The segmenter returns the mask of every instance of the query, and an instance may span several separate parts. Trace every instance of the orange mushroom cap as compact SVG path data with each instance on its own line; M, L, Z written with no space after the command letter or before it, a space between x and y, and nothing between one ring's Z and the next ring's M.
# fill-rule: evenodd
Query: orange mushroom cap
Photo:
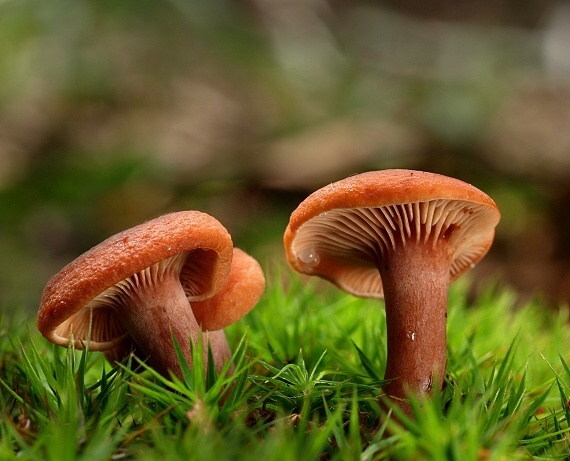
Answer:
M234 248L231 270L221 290L212 297L201 301L192 303L192 309L198 323L205 330L219 330L235 322L248 313L261 297L265 287L265 279L259 263L252 257L239 248Z
M47 339L59 345L68 346L70 339L78 349L87 341L91 324L90 350L105 350L113 348L128 336L116 301L121 301L116 288L130 278L131 285L152 283L152 277L161 277L161 271L168 271L171 264L178 264L180 282L191 305L212 298L224 288L231 273L233 253L232 240L226 229L214 218L199 211L184 211L165 215L119 233L98 244L67 265L47 283L41 298L36 326ZM246 294L247 299L242 304L252 303L246 307L240 306L242 314L253 307L259 298ZM260 268L257 276L264 280ZM241 295L234 290L236 297Z
M494 229L500 218L497 206L489 196L473 186L457 179L433 173L410 170L383 170L358 174L327 185L308 196L292 214L284 235L284 244L288 262L298 272L319 276L332 282L347 292L364 297L383 298L383 289L378 267L383 252L409 240L446 241L452 254L450 281L454 280L472 267L488 252L494 237Z

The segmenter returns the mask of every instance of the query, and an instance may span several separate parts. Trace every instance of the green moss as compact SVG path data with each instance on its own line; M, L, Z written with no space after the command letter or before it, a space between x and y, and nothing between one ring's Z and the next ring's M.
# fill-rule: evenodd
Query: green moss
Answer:
M15 319L3 319L0 334L1 383L0 458L5 459L55 460L160 459L270 459L289 460L312 459L436 459L558 459L567 457L568 409L570 374L564 347L570 339L566 309L552 310L535 301L518 308L513 294L505 289L489 289L469 303L467 282L451 286L448 325L448 367L444 389L428 402L416 405L416 418L396 428L378 406L385 360L385 324L382 303L351 297L319 282L306 284L298 278L288 279L276 270L268 282L268 288L258 306L248 316L226 330L234 348L235 373L231 378L204 373L200 353L194 357L196 366L184 370L184 382L162 378L143 364L129 363L112 368L101 355L51 346L30 327L29 331Z

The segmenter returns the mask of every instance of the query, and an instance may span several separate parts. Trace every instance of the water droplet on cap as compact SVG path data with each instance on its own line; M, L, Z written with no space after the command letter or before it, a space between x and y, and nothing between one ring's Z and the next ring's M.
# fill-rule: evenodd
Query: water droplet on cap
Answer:
M306 248L299 254L298 259L301 264L300 264L304 270L309 271L313 269L318 265L320 261L320 257L314 248Z

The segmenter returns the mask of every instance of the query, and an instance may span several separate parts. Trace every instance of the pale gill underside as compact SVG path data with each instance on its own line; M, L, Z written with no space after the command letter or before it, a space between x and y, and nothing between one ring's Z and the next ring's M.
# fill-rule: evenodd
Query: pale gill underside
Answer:
M187 298L194 298L209 291L212 275L212 270L217 254L217 252L200 249L180 254L155 264L119 282L103 292L58 326L54 333L54 341L61 345L67 345L71 339L77 348L83 348L89 342L90 350L106 350L112 348L129 335L122 321L127 315L120 310L128 303L135 303L143 307L145 294L158 286L165 277L174 277L179 278Z
M332 281L347 291L360 296L379 297L383 295L382 284L378 269L385 256L395 251L398 247L410 244L425 244L434 247L439 244L447 244L452 255L450 279L454 279L470 268L488 251L496 223L496 215L490 207L469 202L442 200L429 201L379 207L335 209L314 217L299 228L293 243L293 251L298 269L304 273L319 275ZM326 260L328 268L332 263L343 267L334 274L327 273L322 263Z

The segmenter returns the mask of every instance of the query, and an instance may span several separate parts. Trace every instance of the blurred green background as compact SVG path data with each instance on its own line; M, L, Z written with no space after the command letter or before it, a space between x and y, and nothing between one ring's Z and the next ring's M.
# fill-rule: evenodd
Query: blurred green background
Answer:
M538 293L554 304L570 301L570 3L553 0L511 1L394 0L390 1L306 0L0 0L0 311L9 316L17 307L34 315L44 283L66 263L107 236L168 211L196 208L214 215L229 229L237 245L256 255L264 267L285 262L280 240L290 213L307 194L329 182L362 171L395 167L423 169L458 177L483 189L497 201L503 215L492 251L474 272L475 281L494 279L516 287L523 298Z

